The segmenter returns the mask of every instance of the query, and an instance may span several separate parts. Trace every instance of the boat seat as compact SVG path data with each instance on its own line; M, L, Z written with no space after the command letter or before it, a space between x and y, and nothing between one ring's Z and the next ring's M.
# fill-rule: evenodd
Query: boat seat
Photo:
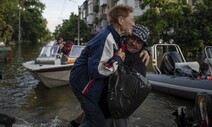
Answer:
M183 62L182 58L178 52L174 51L172 51L168 52L164 53L164 54L161 61L160 69L162 74L174 75L175 65L175 63L178 63Z

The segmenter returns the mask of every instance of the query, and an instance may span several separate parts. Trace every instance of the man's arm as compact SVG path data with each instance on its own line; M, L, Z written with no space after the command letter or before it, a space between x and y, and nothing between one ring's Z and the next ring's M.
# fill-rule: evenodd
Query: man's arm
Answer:
M148 49L145 49L141 51L140 56L141 57L143 62L145 62L146 67L147 66L149 62L150 58L150 55L148 51L146 50Z

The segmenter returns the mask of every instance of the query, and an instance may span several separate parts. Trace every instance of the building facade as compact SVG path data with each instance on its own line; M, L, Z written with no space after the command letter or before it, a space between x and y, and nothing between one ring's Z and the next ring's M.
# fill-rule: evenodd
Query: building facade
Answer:
M134 9L134 16L140 16L144 13L146 9L145 10L141 10L140 5L142 1L143 0L85 0L83 4L79 7L79 11L80 19L83 19L86 23L90 29L91 33L91 34L95 34L99 32L100 30L104 28L108 25L107 18L107 13L113 6L121 4L125 4L133 7ZM197 2L203 1L201 0L187 0L188 3L192 5L193 5Z
M90 29L92 34L98 33L101 29L105 28L108 24L107 19L107 14L108 10L110 10L113 6L121 4L124 4L132 6L134 9L134 16L139 16L143 13L142 12L139 6L141 1L142 0L85 0L83 4L79 7L80 13L80 19L83 19L86 23Z

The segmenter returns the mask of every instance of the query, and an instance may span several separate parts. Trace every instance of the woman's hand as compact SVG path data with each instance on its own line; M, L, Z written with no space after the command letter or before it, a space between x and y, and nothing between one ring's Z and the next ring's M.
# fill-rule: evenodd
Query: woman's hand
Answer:
M145 62L146 67L147 66L149 62L150 58L150 57L147 51L146 50L142 50L140 54L141 59L142 57L142 62Z
M125 59L125 52L122 51L122 49L120 49L117 54L120 58L121 56L122 61L126 60Z

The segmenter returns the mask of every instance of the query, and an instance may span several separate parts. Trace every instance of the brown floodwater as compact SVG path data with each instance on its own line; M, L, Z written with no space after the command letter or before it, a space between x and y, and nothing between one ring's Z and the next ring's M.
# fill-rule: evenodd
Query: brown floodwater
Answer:
M63 127L67 124L69 120L74 118L80 111L80 106L77 100L73 94L70 87L66 86L50 89L47 88L38 80L27 70L22 66L22 63L30 60L34 60L38 56L40 51L41 51L42 45L39 44L35 45L28 43L29 44L24 44L14 47L12 47L13 51L13 59L5 63L0 63L0 70L2 74L2 79L0 79L0 113L6 114L13 117L17 119L13 126L14 127ZM189 100L168 95L154 91L152 91L146 99L133 115L130 118L131 121L134 127L177 127L177 126L174 120L175 118L172 114L176 108L183 105L188 107L188 109L192 109L194 102Z

